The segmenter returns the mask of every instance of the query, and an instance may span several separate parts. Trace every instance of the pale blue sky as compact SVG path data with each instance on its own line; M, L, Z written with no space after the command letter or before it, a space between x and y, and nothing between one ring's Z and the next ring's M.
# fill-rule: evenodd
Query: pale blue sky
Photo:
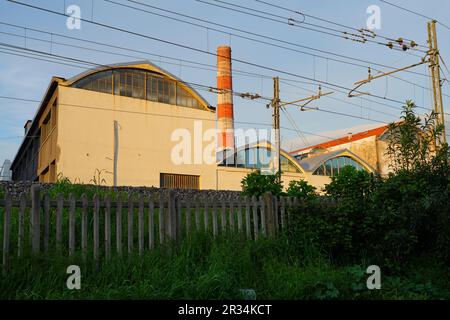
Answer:
M80 6L82 18L94 20L106 24L193 47L214 52L218 45L231 44L234 58L349 87L356 81L367 77L367 69L326 60L257 43L144 13L121 7L102 0L68 0L36 1L22 0L34 5L62 12L65 5L75 4ZM370 43L362 44L229 11L190 0L141 1L149 4L303 45L388 65L404 66L418 62L420 58ZM215 57L82 22L81 30L67 30L66 18L15 4L4 0L0 0L0 21L27 27L106 43L151 53L215 65ZM349 0L343 1L321 0L312 1L284 0L273 3L357 28L365 27L367 17L366 8L373 3L381 8L381 29L377 33L394 38L402 37L412 39L421 44L426 44L426 19L402 11L376 0ZM84 69L0 53L0 96L10 96L28 99L41 100L52 76L70 78ZM169 64L167 59L142 54L120 51L138 58L113 55L53 44L51 48L52 53L104 64L130 61L147 58L186 81L212 86L216 86L215 71L187 67L175 60ZM0 166L7 157L12 160L22 139L23 125L27 119L31 119L39 104L4 99L0 99ZM335 134L348 132L347 128L372 126L378 124L368 120L355 119L316 111L301 112L294 107L290 107L290 114L300 130L329 136ZM370 97L374 102L363 101L359 98L348 99L344 93L337 92L332 96L345 102L324 98L311 105L324 109L387 122L395 120L400 111L375 103L383 101ZM392 78L383 78L364 88L374 94L400 100L415 99L419 106L430 107L430 92ZM235 121L271 124L271 111L266 109L264 103L235 98ZM423 0L392 0L392 2L435 18L450 25L446 13L450 12L450 2L445 0L428 0L425 7ZM268 78L244 76L234 73L234 91L258 93L264 96L272 96L272 81ZM11 36L3 33L25 34L24 30L0 24L0 42L21 46L25 45L24 38ZM441 54L450 67L450 30L438 25L438 36ZM310 92L290 86L281 82L281 100L288 101L310 96ZM266 6L253 0L242 1L226 0L226 1L298 19L302 17ZM232 68L273 77L277 76L302 81L298 78L242 64L235 62ZM428 88L431 84L427 77L401 72L400 77ZM49 52L49 43L27 39L27 48ZM54 36L53 41L73 44L105 50L99 47ZM285 143L298 136L294 131L282 130L282 138ZM50 40L50 36L27 30L26 36ZM217 104L215 94L199 91L213 105ZM282 113L282 127L293 127ZM307 89L317 90L317 85L297 84ZM309 143L317 142L317 137L305 134ZM413 70L422 73L428 73L424 65ZM340 28L307 18L308 22ZM450 95L450 85L445 83L443 92ZM399 108L399 103L385 102L391 106ZM444 106L449 102L449 98L444 97ZM295 48L312 53L316 52L307 49ZM237 123L236 127L250 127ZM297 145L288 143L287 148ZM113 0L123 3L127 0ZM381 114L377 110L391 115Z

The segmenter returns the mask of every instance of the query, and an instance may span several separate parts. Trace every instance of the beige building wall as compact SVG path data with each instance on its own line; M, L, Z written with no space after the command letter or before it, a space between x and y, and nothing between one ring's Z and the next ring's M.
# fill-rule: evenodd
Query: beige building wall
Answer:
M57 171L71 180L81 183L91 183L97 169L102 171L101 177L109 185L113 185L114 124L114 120L118 121L119 125L118 185L141 186L160 186L160 173L174 173L200 176L200 189L216 189L216 165L184 164L180 165L174 164L171 158L171 150L178 142L171 141L172 131L183 128L193 133L196 118L198 125L202 126L202 131L215 128L215 116L214 112L158 103L145 100L137 99L62 86L59 86L59 107L58 118L59 126L57 146L60 150L57 165ZM194 136L192 136L191 144L193 149Z
M331 178L328 176L312 175L314 174L307 174L307 175L305 178L305 179L308 183L316 188L316 192L321 193L323 193L325 186L331 182Z
M38 124L40 128L40 146L38 162L37 174L39 177L39 181L46 183L55 181L56 177L56 160L59 156L59 150L57 146L58 124L57 120L58 116L58 110L57 106L58 102L58 94L55 92L47 104L39 120Z
M252 169L241 168L225 167L217 167L217 185L219 190L225 190L242 191L241 181L248 174L252 172ZM294 180L300 180L305 178L305 175L301 173L283 173L282 176L282 181L284 189L286 190L290 182Z

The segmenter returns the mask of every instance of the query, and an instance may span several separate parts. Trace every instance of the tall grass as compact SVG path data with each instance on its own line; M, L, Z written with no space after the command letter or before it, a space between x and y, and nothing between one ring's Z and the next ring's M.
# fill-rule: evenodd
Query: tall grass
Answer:
M96 265L91 260L84 261L80 255L68 259L53 255L35 257L29 256L20 260L11 260L11 268L7 275L0 278L0 299L243 299L240 289L254 289L258 299L413 299L450 298L450 289L447 282L446 267L430 261L401 275L382 276L382 290L369 291L366 287L365 265L341 266L334 265L312 248L306 248L302 251L292 248L284 237L277 239L262 239L256 242L248 241L237 235L225 235L216 239L204 233L197 233L179 243L166 245L147 252L142 257L136 256L113 257ZM82 274L81 290L69 290L66 286L67 275L66 268L72 264L80 265Z

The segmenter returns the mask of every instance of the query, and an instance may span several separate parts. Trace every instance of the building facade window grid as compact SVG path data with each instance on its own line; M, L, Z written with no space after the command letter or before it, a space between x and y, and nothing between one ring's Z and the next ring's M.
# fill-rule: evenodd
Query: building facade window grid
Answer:
M174 80L168 79L163 76L151 72L134 69L122 68L124 69L101 71L86 77L76 82L73 87L81 89L129 97L151 101L197 109L201 108L201 103L178 83Z
M333 176L338 174L342 168L346 167L347 166L352 166L356 168L358 170L365 170L358 162L347 156L340 156L342 157L338 157L328 160L317 169L314 173L314 175L327 176Z
M260 169L269 168L271 164L272 157L271 150L264 147L256 147L254 148L247 148L243 150L240 150L220 163L219 166L253 169ZM280 157L281 167L281 171L283 172L300 173L300 171L289 159L282 155Z

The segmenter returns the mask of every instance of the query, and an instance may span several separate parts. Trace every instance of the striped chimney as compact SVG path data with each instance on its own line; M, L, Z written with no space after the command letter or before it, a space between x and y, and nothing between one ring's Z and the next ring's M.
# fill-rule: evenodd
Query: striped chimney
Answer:
M230 149L234 151L235 146L234 139L234 121L233 106L232 83L231 54L231 48L228 46L219 46L217 49L217 87L218 91L217 100L217 124L218 134L217 139L218 151L230 150Z

